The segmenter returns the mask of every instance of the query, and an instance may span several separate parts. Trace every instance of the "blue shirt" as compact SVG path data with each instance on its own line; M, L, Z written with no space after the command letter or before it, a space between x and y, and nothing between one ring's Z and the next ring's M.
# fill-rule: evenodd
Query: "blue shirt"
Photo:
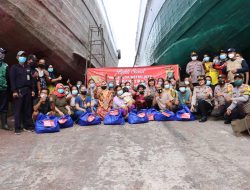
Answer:
M80 96L77 96L75 100L75 102L77 105L78 103L81 108L87 108L83 106L85 105L83 104L91 103L91 97L89 96L86 97L85 101L82 100Z

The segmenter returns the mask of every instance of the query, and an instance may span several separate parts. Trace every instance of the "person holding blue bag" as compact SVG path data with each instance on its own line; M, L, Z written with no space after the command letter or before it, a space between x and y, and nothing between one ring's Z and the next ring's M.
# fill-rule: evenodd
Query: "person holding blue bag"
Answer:
M121 85L119 85L115 87L115 93L116 95L113 100L113 108L117 109L121 109L122 115L122 116L126 118L128 113L128 108L124 101L124 98L122 97L123 93L124 93L122 88Z
M75 101L76 105L74 115L75 118L79 118L80 116L86 112L90 112L92 111L91 108L91 97L89 96L87 96L87 88L83 85L81 85L79 89L80 90L80 94L76 97Z
M156 92L153 102L153 106L157 108L155 109L161 110L163 111L167 109L171 110L172 106L173 106L173 102L172 101L174 100L172 96L170 96L170 94L163 90L162 86L158 84L156 86L156 90L157 94Z

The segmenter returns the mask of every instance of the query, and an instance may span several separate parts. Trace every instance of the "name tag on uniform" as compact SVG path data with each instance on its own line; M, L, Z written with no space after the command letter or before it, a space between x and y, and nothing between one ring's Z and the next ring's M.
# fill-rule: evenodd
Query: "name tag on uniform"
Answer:
M27 79L29 82L30 79L30 75L27 75Z

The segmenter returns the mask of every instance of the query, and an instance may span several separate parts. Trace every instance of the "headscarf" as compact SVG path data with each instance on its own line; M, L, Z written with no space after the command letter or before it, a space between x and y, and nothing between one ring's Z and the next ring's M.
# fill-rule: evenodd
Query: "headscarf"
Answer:
M61 94L58 92L58 89L62 88L65 89L63 84L62 83L58 83L55 88L54 92L52 93L55 95L59 98L61 98L65 96L65 93Z

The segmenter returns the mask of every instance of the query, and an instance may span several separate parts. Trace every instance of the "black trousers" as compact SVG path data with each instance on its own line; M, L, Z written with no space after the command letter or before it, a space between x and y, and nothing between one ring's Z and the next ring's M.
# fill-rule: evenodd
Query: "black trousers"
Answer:
M207 115L210 114L208 113L212 111L213 106L211 104L204 100L200 100L199 99L197 108L198 113L202 115L202 117L207 117Z
M8 109L8 94L7 90L3 90L5 91L0 91L0 113L7 113Z
M245 103L240 102L236 104L238 105L232 110L230 115L225 114L224 116L225 120L230 121L237 119L242 119L246 116L246 112L245 114L243 107ZM231 105L229 104L227 104L227 107Z
M21 122L23 122L24 128L27 129L33 129L32 118L32 92L29 88L25 88L21 90L20 89L18 93L19 97L18 98L14 98L14 110L15 126L15 130L21 130Z

